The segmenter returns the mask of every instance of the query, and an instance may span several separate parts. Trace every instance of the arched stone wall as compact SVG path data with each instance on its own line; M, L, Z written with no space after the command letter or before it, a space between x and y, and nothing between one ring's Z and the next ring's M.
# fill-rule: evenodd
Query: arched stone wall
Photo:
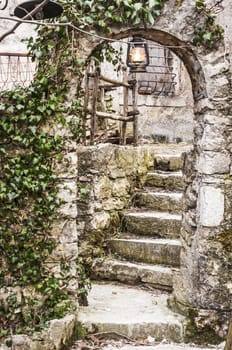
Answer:
M185 165L184 172L186 180L185 203L181 240L182 240L181 266L180 273L176 274L173 295L169 302L171 306L191 316L194 327L203 330L210 328L216 336L223 337L226 333L226 326L232 306L231 294L232 290L231 274L232 264L232 247L231 243L232 231L232 199L231 190L232 184L231 175L232 171L231 164L231 132L232 128L231 107L231 80L225 60L226 53L222 42L218 49L210 52L202 48L193 48L189 43L193 35L193 29L198 20L193 6L188 6L188 16L191 20L192 26L185 19L184 12L179 11L181 16L174 16L170 8L166 7L163 14L153 28L135 28L115 29L111 39L121 39L137 35L169 47L183 62L191 79L194 104L195 126L193 151L185 157ZM89 56L94 48L102 41L97 39L89 51ZM164 32L164 22L166 27ZM178 33L174 31L180 29Z

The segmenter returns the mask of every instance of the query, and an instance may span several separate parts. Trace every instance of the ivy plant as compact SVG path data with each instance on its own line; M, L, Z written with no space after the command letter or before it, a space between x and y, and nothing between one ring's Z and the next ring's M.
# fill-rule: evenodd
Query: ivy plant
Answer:
M83 90L81 84L85 68L84 63L79 58L78 46L79 34L71 26L40 27L36 40L28 39L30 52L34 59L39 60L39 67L34 80L28 88L19 88L1 93L0 112L0 289L9 295L0 301L0 336L16 333L41 329L49 319L61 317L74 306L71 302L73 295L68 291L69 275L66 270L63 279L58 279L46 266L46 260L56 246L56 242L51 234L52 225L58 217L58 212L61 202L58 198L58 177L54 165L62 156L64 144L61 137L50 132L54 124L69 125L74 138L78 143L82 135L81 119L83 114ZM146 0L142 1L132 0L59 0L64 9L60 22L69 22L87 31L109 34L113 25L152 25L161 13L166 0ZM197 9L205 14L205 27L196 33L194 44L205 43L210 47L212 42L222 34L214 22L214 18L208 13L203 1L197 1ZM85 302L89 282L84 269L84 263L80 258L77 262L79 269L80 289L76 296L81 295ZM119 62L115 51L105 50L104 45L93 52L94 59L100 63L104 49L107 60ZM71 78L75 77L76 89L71 101L69 97ZM66 116L77 117L67 124ZM64 260L59 265L67 270Z
M219 25L215 23L216 16L215 15L211 9L207 5L204 0L197 0L195 6L196 6L196 10L198 15L201 15L202 21L195 29L194 32L194 37L191 43L195 46L202 46L207 49L210 50L217 48L220 43L223 36L224 32L223 28Z

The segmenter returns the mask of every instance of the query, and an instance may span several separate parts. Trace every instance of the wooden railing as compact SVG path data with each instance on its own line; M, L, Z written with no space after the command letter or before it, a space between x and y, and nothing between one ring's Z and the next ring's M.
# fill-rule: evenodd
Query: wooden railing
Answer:
M21 53L10 53L4 52L0 54L0 91L7 90L13 90L16 86L20 86L25 87L29 85L33 79L35 73L37 69L37 62L33 62L31 57L27 54Z
M85 79L85 94L84 107L83 130L83 140L86 145L88 143L92 144L109 140L111 130L117 131L118 144L127 144L127 138L126 131L128 122L133 122L133 133L132 142L137 145L138 139L138 116L139 112L137 108L136 93L136 86L137 82L134 76L129 82L126 70L123 71L123 80L121 81L112 79L101 74L99 66L95 68L94 72L90 72L90 68L87 68ZM122 114L119 114L107 111L105 100L106 92L119 87L123 87L123 103L122 101L123 109ZM112 120L119 123L112 128L108 125L108 120ZM131 92L131 98L132 102L131 109L129 112L128 104L129 92Z

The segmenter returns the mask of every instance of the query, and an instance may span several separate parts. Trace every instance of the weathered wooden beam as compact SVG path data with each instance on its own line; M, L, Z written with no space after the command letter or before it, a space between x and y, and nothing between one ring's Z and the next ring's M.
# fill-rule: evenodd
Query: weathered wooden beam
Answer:
M132 96L132 100L133 112L138 111L137 106L137 83L135 73L133 73L133 81ZM133 130L133 134L134 144L137 145L138 143L138 116L137 112L134 116Z
M94 142L95 133L97 132L97 116L96 112L97 106L98 88L99 80L99 67L96 67L96 71L94 79L93 94L92 98L92 102L91 121L91 132L90 143L93 144Z
M108 83L112 84L112 87L124 86L128 88L132 88L132 86L134 82L132 79L131 84L130 83L126 83L126 84L122 81L112 79L102 75L100 75L99 78L99 80L102 80ZM88 76L93 78L96 77L96 73L88 73Z
M131 110L133 111L128 111L127 116L131 116L138 115L140 114L139 110Z
M124 82L123 91L123 117L126 118L127 118L128 114L128 87L126 86L128 83L127 74L125 70L123 72L123 84ZM126 132L127 122L125 121L123 121L121 127L121 135L120 142L123 146L124 145L126 144ZM133 119L134 121L134 118Z
M125 117L120 115L114 114L109 113L105 112L96 111L96 114L98 118L106 118L118 121L122 121L129 122L134 120L134 117Z
M131 111L130 115L128 112L128 117L124 117L124 116L112 113L99 111L96 111L96 116L99 118L106 118L114 120L122 121L131 122L134 120L134 113ZM88 109L88 111L91 115L92 114L92 110ZM135 113L138 114L140 113Z
M127 83L120 81L109 78L102 75L101 74L99 78L102 80L112 84L116 86L123 86L129 88L131 88L131 85Z

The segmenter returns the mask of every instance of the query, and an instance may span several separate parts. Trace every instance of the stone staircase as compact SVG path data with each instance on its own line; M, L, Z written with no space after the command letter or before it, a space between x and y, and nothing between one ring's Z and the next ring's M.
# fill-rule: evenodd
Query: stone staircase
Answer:
M143 189L137 191L133 199L133 207L123 212L122 219L122 231L119 236L112 238L108 242L109 257L103 261L96 262L94 269L95 277L103 279L112 280L137 284L142 283L148 284L153 287L166 290L172 290L172 278L173 270L179 267L180 250L181 246L179 239L181 224L182 196L183 182L181 169L182 167L181 157L166 155L162 155L155 158L155 169L149 172Z
M183 185L181 154L159 154L155 156L154 167L147 175L146 181L142 189L137 190L132 201L132 207L122 213L122 228L121 233L107 241L108 253L107 257L96 261L93 267L94 278L101 281L94 285L89 296L89 307L80 309L79 320L88 332L116 332L125 336L135 338L144 338L150 335L159 341L166 340L172 342L181 342L184 338L184 317L173 313L167 306L167 299L173 287L173 271L179 268L181 244L179 238L181 226L182 194Z

